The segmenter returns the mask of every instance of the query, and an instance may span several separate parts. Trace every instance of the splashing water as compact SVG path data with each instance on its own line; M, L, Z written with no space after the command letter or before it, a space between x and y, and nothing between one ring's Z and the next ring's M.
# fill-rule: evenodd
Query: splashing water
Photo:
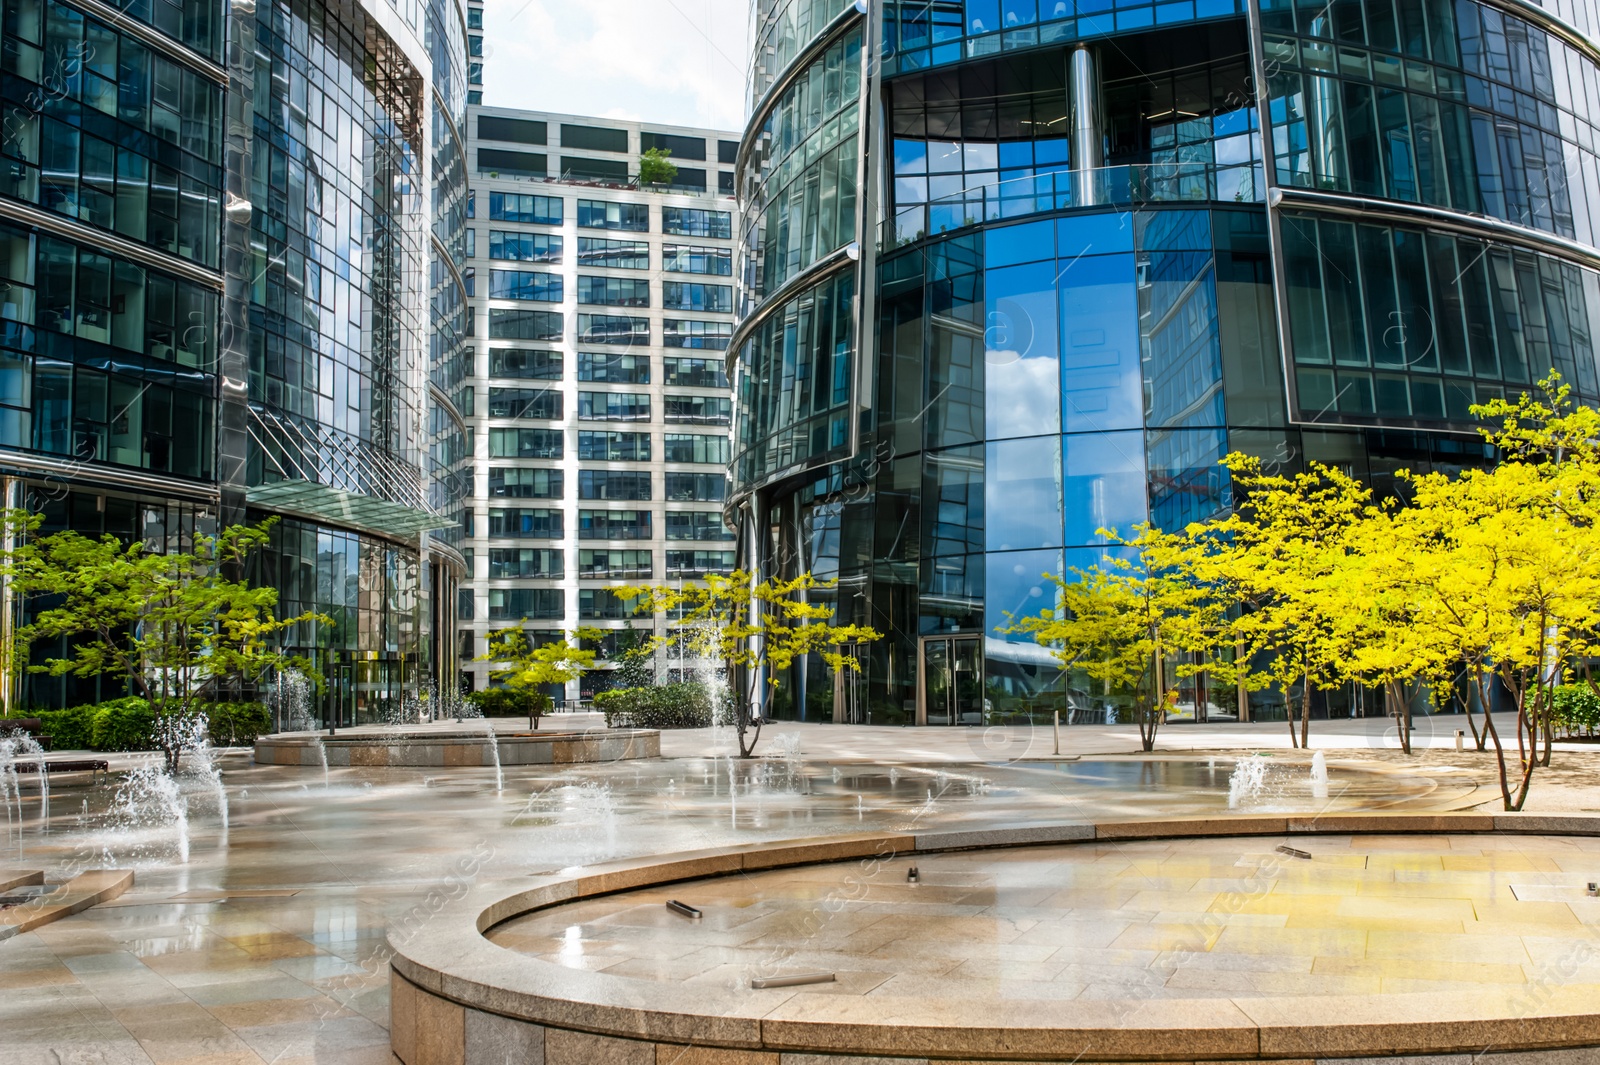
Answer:
M123 855L137 859L154 860L174 854L179 864L186 864L190 856L190 833L188 803L175 778L168 774L163 766L149 765L131 770L122 780L107 812L105 820L112 838L104 850L108 859Z
M1228 807L1233 809L1260 796L1264 788L1268 761L1259 755L1246 758L1242 758L1237 761L1229 780Z
M586 781L582 783L554 786L531 795L526 806L513 823L530 824L542 830L535 854L541 865L548 863L553 867L588 864L616 857L619 851L616 805L609 785Z
M1326 799L1329 795L1329 781L1326 760L1322 751L1318 750L1313 755L1310 778L1313 797L1319 799Z
M495 772L496 790L497 794L504 791L504 775L501 762L497 734L491 722L488 726L488 738Z
M287 671L278 675L273 688L265 700L272 712L275 731L280 732L309 731L314 727L311 711L313 687L309 678L297 671Z
M316 748L323 775L323 784L325 790L330 786L330 771L326 748L323 738L319 735L316 739Z

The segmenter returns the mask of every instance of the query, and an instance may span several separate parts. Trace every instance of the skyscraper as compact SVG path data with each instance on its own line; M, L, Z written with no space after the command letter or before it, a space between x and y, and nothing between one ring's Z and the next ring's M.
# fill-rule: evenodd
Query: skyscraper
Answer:
M733 534L723 524L731 406L723 364L733 321L733 165L735 133L490 107L470 108L474 203L469 239L477 388L467 402L476 431L475 490L467 551L473 578L461 601L463 663L484 652L486 632L520 624L542 641L578 626L616 631L628 626L627 606L610 591L619 584L690 580L733 569ZM639 182L641 154L652 148L664 153L677 170L669 182ZM486 687L488 664L468 665L473 687ZM585 677L584 693L604 682L603 673Z
M459 274L466 179L459 130L465 109L465 7L450 0L219 5L202 0L138 2L121 11L90 0L24 0L5 9L5 187L0 193L7 250L0 459L10 503L44 511L48 526L178 546L198 530L281 515L250 576L279 588L283 612L318 609L335 624L288 638L330 680L318 716L339 723L370 719L439 670L453 677L454 586L464 567L447 530L459 527L464 429L434 378L447 373L461 340ZM16 699L43 704L85 701L118 689L96 682L30 676Z
M1593 120L1600 98L1594 5L1483 0L1361 0L1312 8L1271 0L974 0L926 3L759 0L750 80L752 113L738 156L743 316L731 349L736 405L731 514L741 522L741 562L768 572L837 575L840 614L884 631L859 678L837 682L815 661L797 669L777 714L829 720L958 724L1073 706L1080 697L1042 648L999 631L1009 616L1054 607L1044 577L1107 558L1106 528L1127 532L1144 520L1170 529L1221 512L1231 490L1217 459L1237 449L1289 470L1311 459L1344 466L1385 492L1396 469L1451 469L1488 460L1467 407L1559 371L1585 401L1599 400L1600 261L1593 206L1600 198ZM1242 703L1259 718L1283 712L1269 694Z

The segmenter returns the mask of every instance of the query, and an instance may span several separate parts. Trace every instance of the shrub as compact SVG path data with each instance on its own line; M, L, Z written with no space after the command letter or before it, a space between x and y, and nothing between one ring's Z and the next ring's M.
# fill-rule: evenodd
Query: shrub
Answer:
M98 704L90 708L93 714L90 741L90 746L97 751L146 751L155 749L154 729L155 717L145 700L135 697L127 697Z
M219 702L204 705L200 710L207 715L208 725L207 730L212 745L218 747L252 746L259 736L273 731L268 709L264 704L256 702Z
M94 706L84 705L66 709L41 711L20 715L40 718L44 733L50 736L52 749L57 750L90 749L92 744L93 718ZM4 722L0 720L0 730L4 729Z
M1559 685L1552 693L1554 720L1559 727L1568 732L1582 731L1592 734L1600 724L1600 698L1587 683Z
M712 724L711 701L703 684L686 682L659 686L618 689L596 695L594 702L597 709L604 713L607 726L663 729L708 727Z
M469 692L464 698L485 717L541 716L549 711L550 699L545 693L527 689L491 688L485 690Z

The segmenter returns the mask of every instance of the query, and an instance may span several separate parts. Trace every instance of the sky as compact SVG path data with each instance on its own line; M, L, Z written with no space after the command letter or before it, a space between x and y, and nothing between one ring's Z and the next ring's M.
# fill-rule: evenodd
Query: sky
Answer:
M489 0L484 11L484 104L737 131L743 128L745 115L744 87L749 0Z

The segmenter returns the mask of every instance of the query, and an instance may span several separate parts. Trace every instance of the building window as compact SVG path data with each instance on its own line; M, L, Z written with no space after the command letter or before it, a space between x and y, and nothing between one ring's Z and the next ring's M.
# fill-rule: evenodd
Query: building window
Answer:
M646 308L650 307L650 285L647 279L581 276L577 280L578 284L577 301L582 305L598 305Z
M665 514L666 529L665 538L670 541L731 541L735 539L735 533L724 526L721 513L716 511L676 511Z
M720 502L725 500L728 482L726 474L720 473L697 473L667 472L665 476L665 491L664 498L670 501L697 502Z
M702 209L663 207L663 232L670 235L732 239L732 213Z
M581 268L596 268L645 270L649 268L649 242L604 238L578 237L578 263Z
M579 617L586 620L622 620L642 616L642 599L624 600L616 595L611 589L600 588L598 589L580 589L579 594Z
M623 421L642 421L647 422L651 420L650 394L579 391L578 396L578 420Z
M491 509L489 511L489 537L494 538L523 538L560 539L564 534L562 511L554 509L534 508Z
M666 551L666 577L699 578L711 574L730 574L735 566L735 551L680 549Z
M580 539L603 540L646 540L652 537L651 510L603 510L579 509L578 514L578 535Z
M499 418L558 420L563 417L563 393L558 389L489 387L488 417Z
M587 200L580 199L577 203L577 227L642 232L650 232L648 204L637 204Z
M696 434L665 433L664 438L664 460L670 462L726 465L729 460L729 441L727 437Z
M491 140L542 146L547 144L547 124L542 121L510 118L487 115L478 115L478 139Z
M663 359L663 383L670 386L696 387L728 389L729 385L722 359L715 359L668 356Z
M650 356L604 352L579 352L578 357L578 381L583 382L602 382L618 384L648 384L650 379Z
M649 461L651 457L651 441L649 432L626 432L580 431L578 435L578 456L579 460L602 461Z
M530 271L490 269L489 298L561 303L563 297L563 278L556 274L547 274Z
M558 341L562 339L564 325L562 312L514 309L508 308L489 308L489 337L495 339Z
M545 154L479 147L477 151L477 172L495 175L503 174L517 176L542 178L547 176L548 162Z
M489 552L489 579L523 578L559 580L564 577L564 552L558 548L491 548Z
M488 489L490 497L549 499L561 500L563 493L563 471L543 468L490 467Z
M687 320L663 319L663 346L668 347L726 350L732 335L733 327L731 323Z
M510 588L504 589L490 588L488 592L488 618L493 619L526 619L559 620L565 617L564 592L560 589L538 588Z
M652 551L637 549L586 548L579 551L579 576L585 578L624 579L650 579L653 575Z
M641 152L647 151L653 148L669 153L674 160L704 161L706 157L706 142L704 138L690 136L643 131L641 135Z
M489 192L489 216L491 220L530 224L559 225L563 222L563 201L560 197L526 194Z
M562 352L537 349L496 348L489 351L489 376L494 377L545 380L560 380L563 376L563 356Z
M489 433L489 458L560 459L564 451L563 433L560 429L540 428L521 429L505 428L490 428Z
M562 147L585 150L624 153L628 152L628 133L624 130L563 123L560 128Z
M731 286L697 283L666 281L663 285L663 307L667 309L717 313L731 313L733 309L733 291Z
M728 276L732 274L732 249L687 245L663 244L663 271L668 272Z
M577 317L577 339L579 343L626 346L647 346L650 341L650 323L648 318L630 316L580 313Z
M731 418L731 397L687 395L666 395L664 399L664 420L671 424L729 425Z
M508 232L490 230L489 258L499 260L530 262L554 265L562 262L563 238L559 235L538 233Z
M651 474L644 471L622 470L580 470L578 498L584 500L636 501L649 501L651 497Z

